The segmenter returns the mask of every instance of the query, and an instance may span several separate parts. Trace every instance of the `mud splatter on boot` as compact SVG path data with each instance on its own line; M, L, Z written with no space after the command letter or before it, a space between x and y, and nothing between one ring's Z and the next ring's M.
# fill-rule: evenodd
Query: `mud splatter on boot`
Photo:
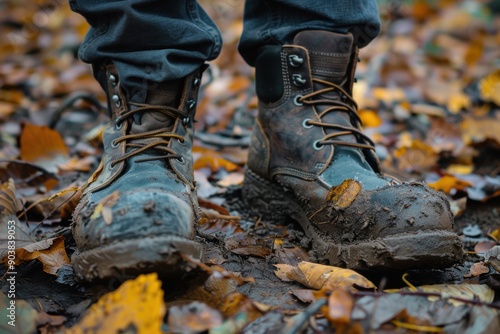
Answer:
M351 97L358 52L351 34L340 34L324 31L304 31L296 35L293 45L269 46L262 49L256 63L256 86L259 99L259 111L251 142L243 194L248 206L261 210L268 219L280 221L290 217L298 222L312 240L319 259L333 264L356 269L401 269L411 267L446 267L460 261L463 255L460 239L453 231L453 218L446 197L420 183L400 183L382 176L372 141L361 132L361 122L357 113L357 106ZM342 193L350 184L354 187L351 193Z
M202 255L202 246L193 240L195 234L194 223L200 217L194 182L191 151L193 135L193 121L201 71L196 72L181 80L159 84L147 91L145 103L134 103L126 100L120 85L119 75L114 66L110 65L105 69L108 100L111 113L111 121L103 134L104 154L100 165L87 184L82 198L74 213L73 233L78 249L71 258L74 270L79 279L90 280L110 278L115 271L133 275L146 272L156 271L165 276L175 276L190 269L183 259L183 255L199 259ZM105 217L96 210L100 203L105 206L111 196L117 197L116 202L109 206L111 213Z

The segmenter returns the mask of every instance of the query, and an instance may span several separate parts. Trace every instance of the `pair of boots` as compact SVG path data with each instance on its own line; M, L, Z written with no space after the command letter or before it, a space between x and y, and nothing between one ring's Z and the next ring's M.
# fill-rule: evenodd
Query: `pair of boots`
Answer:
M267 218L276 221L291 217L299 223L310 238L319 260L355 269L425 267L445 267L456 263L462 256L461 242L453 230L453 219L446 197L419 183L398 183L382 176L372 141L362 133L356 105L351 96L358 51L352 36L323 31L304 31L296 35L293 45L269 46L262 49L256 63L256 85L259 102L259 111L251 141L243 191L244 199L252 208L260 208ZM109 278L116 269L132 273L155 271L173 275L183 270L184 256L201 259L203 247L194 240L195 232L194 226L199 216L191 152L196 101L201 77L201 70L178 81L160 84L147 92L146 105L128 101L121 91L119 75L111 64L106 69L108 98L112 119L103 136L104 152L101 164L89 181L74 215L73 233L78 249L72 260L77 276L86 280ZM112 220L95 214L96 206L111 199L116 202L112 207Z

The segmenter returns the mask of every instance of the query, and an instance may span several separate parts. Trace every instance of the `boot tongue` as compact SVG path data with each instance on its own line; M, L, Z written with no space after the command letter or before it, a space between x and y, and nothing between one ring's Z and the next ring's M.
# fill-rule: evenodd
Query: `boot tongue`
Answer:
M300 32L295 36L294 43L301 46L305 47L308 51L310 62L311 73L314 78L320 79L337 84L349 92L350 80L351 73L348 72L353 50L353 38L352 34L342 34L325 31L314 30ZM331 111L322 117L323 123L335 124L349 127L353 126L349 112L335 111ZM340 90L333 90L315 97L315 99L325 99L341 101ZM342 135L333 139L335 140L349 142L357 142L356 138L352 135ZM329 87L324 84L314 82L313 87L315 91ZM318 113L333 105L326 104L317 106ZM327 134L338 132L338 129L324 128ZM344 149L346 147L340 146L336 148Z
M179 108L179 102L181 98L182 90L182 82L180 80L166 82L156 85L154 88L147 91L147 95L144 104L156 106L167 106L175 108ZM174 123L175 119L158 111L150 110L145 110L147 111L135 113L133 116L133 120L130 131L130 134L138 134L163 128L171 129ZM137 106L131 106L131 109L137 109Z
M332 32L316 30L299 32L295 37L294 44L302 46L309 50L311 72L314 77L338 84L341 84L346 78L348 67L352 53L353 43L353 36L350 34L340 34Z

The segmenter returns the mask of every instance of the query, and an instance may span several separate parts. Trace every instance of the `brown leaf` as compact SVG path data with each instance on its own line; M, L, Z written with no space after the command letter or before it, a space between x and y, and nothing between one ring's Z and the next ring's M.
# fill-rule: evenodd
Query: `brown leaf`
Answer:
M474 248L474 251L479 254L483 254L485 253L496 245L496 242L492 241L482 241L478 243L477 243Z
M29 261L37 259L43 264L43 271L56 276L59 268L66 264L70 264L64 245L64 237L58 237L40 241L35 243L24 246L22 248L16 249L16 265L26 261ZM4 262L7 260L5 257Z
M162 321L165 313L165 306L163 300L163 292L161 288L161 282L157 277L157 273L153 273L146 275L141 275L133 280L126 281L115 291L108 293L101 297L97 303L91 306L77 324L67 331L73 334L96 333L123 333L128 329L133 328L138 333L161 334Z
M398 168L402 170L409 171L416 171L421 172L428 169L434 167L438 159L438 157L436 153L431 146L419 140L415 140L411 142L410 146L405 146L401 147L394 152L394 156L398 159Z
M58 164L57 167L58 167L60 171L66 171L64 172L70 171L89 172L92 168L92 166L96 160L95 157L91 156L87 156L83 158L73 157L64 163L62 164Z
M61 136L58 132L47 127L28 124L25 124L22 130L20 141L20 151L21 159L27 162L35 164L44 168L50 172L57 172L57 165L66 162L69 157L69 152Z
M333 290L339 287L343 287L356 289L356 287L367 289L375 289L375 285L366 278L352 270L302 261L296 267L286 264L278 264L274 265L279 269L274 272L282 281L296 281L310 288L317 289Z
M0 184L0 214L5 215L12 215L21 210L22 209L22 205L19 199L16 198L14 181L10 178L7 182Z
M329 191L327 195L327 201L332 203L337 208L343 209L348 207L355 199L357 195L361 190L362 186L358 181L351 179L345 179L340 185L332 187Z
M255 306L253 301L245 295L239 292L234 292L226 296L219 309L225 317L231 317L243 312L247 315L247 319L251 322L262 316L263 312ZM260 307L263 305L259 305Z
M489 272L489 268L484 265L483 262L479 262L473 264L470 269L470 275L473 277L480 276L478 275L484 274Z
M196 170L197 169L209 167L214 172L222 168L229 172L235 171L240 168L236 164L216 155L212 156L206 155L202 156L195 160L193 168Z
M170 307L168 317L168 324L171 332L178 333L192 333L203 332L208 330L221 324L223 320L221 313L217 310L212 308L201 302L195 301L186 305Z
M303 248L298 246L288 247L284 247L284 239L275 238L273 248L274 253L278 258L280 263L285 264L289 264L293 266L297 266L300 262L304 261L308 261L310 258L307 252Z
M354 305L354 299L351 293L347 289L343 288L337 288L333 290L328 298L328 306L325 307L324 312L325 315L329 321L338 326L341 325L345 325L349 323L351 319L351 313L353 309Z

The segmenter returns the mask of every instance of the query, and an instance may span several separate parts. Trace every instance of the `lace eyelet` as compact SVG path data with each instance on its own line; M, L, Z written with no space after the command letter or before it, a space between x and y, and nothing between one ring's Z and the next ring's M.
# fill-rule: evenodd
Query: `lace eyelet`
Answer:
M304 96L300 95L298 95L294 97L293 103L297 106L302 106L303 104L304 103L299 100Z
M182 139L178 138L178 141L180 145L185 146L186 144L184 139Z
M190 99L187 101L188 107L189 110L193 110L194 109L196 105L196 101L194 99Z
M318 140L313 143L313 148L318 151L322 149L324 146L325 145L321 144L321 140Z
M288 56L288 58L290 66L295 67L299 67L304 63L304 59L297 55L293 54L292 54Z
M186 126L188 125L190 121L190 117L186 117L182 119L182 123Z
M115 141L117 140L113 140L111 143L111 147L113 148L117 148L119 145L120 144Z
M302 121L302 126L307 129L311 128L315 125L309 124L308 124L311 119L304 119L303 123Z
M108 170L112 171L112 170L118 165L113 162L110 162L108 165Z
M115 94L115 95L112 96L111 99L114 103L115 107L118 108L121 106L121 101L119 96Z
M114 123L115 130L121 130L123 126L123 122L119 120L121 119L117 118Z
M182 156L175 159L181 164L184 164L185 162L185 160Z

